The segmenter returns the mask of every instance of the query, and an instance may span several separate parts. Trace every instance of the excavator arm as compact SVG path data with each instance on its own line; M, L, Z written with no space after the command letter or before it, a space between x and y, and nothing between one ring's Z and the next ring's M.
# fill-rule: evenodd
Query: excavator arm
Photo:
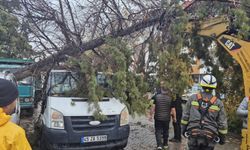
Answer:
M239 63L241 67L243 72L244 82L245 94L246 96L250 96L250 48L250 42L237 38L236 35L232 34L229 30L229 22L226 16L219 16L221 17L212 18L208 20L200 22L191 22L187 25L186 32L190 32L189 33L193 32L194 28L198 26L194 24L198 24L199 27L197 33L198 35L213 38L219 44L224 47L225 50Z
M182 4L182 8L185 10L192 6L195 2L204 1L212 1L210 0L184 0ZM240 0L213 0L216 1L220 2L224 3L222 2L226 3L230 3L236 6L240 4Z
M211 37L215 38L224 33L228 31L229 22L226 16L218 16L220 17L215 17L208 20L202 21L189 21L189 22L186 28L186 32L191 33L193 32L194 28L198 28L197 33L197 34L202 36Z

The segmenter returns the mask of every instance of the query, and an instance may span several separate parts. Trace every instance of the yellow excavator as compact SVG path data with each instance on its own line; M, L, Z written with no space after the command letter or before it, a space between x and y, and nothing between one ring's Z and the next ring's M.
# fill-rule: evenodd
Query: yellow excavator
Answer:
M237 33L231 32L230 32L229 28L230 20L225 16L222 16L218 17L212 18L206 21L204 21L198 22L199 26L198 35L209 37L213 38L218 44L222 45L227 52L239 63L242 69L244 82L245 96L250 97L250 42L237 38ZM250 111L248 111L248 129L242 129L242 139L241 150L250 150ZM197 22L191 22L187 25L186 32L187 32L191 33L194 27ZM248 103L248 110L250 110L250 103Z

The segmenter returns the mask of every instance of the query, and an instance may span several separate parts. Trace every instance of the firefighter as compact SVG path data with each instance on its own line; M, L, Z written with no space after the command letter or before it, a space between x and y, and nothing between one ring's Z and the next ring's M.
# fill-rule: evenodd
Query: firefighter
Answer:
M227 120L225 111L223 103L217 97L213 96L212 92L217 86L216 78L212 74L203 76L200 84L203 90L201 93L198 93L191 96L186 105L181 122L182 126L182 134L186 137L188 137L188 146L190 150L213 150L216 143L223 145L225 142L225 136L227 133Z
M18 92L16 86L9 81L2 79L0 79L0 150L31 150L30 144L28 142L26 138L25 132L22 128L15 124L11 122L10 123L11 116L10 116L14 111L16 107L16 100L18 96Z

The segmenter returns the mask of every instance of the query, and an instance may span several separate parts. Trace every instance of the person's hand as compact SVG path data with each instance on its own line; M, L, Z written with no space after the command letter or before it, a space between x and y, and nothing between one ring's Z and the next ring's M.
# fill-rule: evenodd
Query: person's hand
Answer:
M176 109L175 108L171 108L171 112L170 112L172 119L174 123L177 121L176 116Z
M172 119L175 124L177 121L176 116L173 116L172 114Z

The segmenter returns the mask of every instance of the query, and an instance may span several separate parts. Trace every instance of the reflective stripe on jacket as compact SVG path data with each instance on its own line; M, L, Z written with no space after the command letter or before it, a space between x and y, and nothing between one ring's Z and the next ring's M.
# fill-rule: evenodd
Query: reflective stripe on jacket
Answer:
M28 142L26 138L25 132L22 128L11 122L10 121L11 117L8 115L7 115L4 113L2 108L0 108L0 150L31 150L30 144Z
M249 98L247 97L245 97L242 101L237 109L237 115L241 117L243 121L243 128L247 128L247 123L248 117L247 119L248 113L248 104Z
M215 134L219 134L217 133L223 134L227 134L227 121L226 114L225 112L223 103L218 99L216 99L215 103L210 106L207 113L204 115L202 123L203 127L203 129L206 129L213 132ZM186 107L183 114L182 121L182 125L187 125L187 130L195 129L196 128L200 128L201 123L200 122L201 118L201 114L199 111L199 101L197 97L197 94L195 94L191 96L186 105ZM202 99L205 100L205 99L210 100L213 96L213 95L208 93L202 92L201 95L202 95Z

